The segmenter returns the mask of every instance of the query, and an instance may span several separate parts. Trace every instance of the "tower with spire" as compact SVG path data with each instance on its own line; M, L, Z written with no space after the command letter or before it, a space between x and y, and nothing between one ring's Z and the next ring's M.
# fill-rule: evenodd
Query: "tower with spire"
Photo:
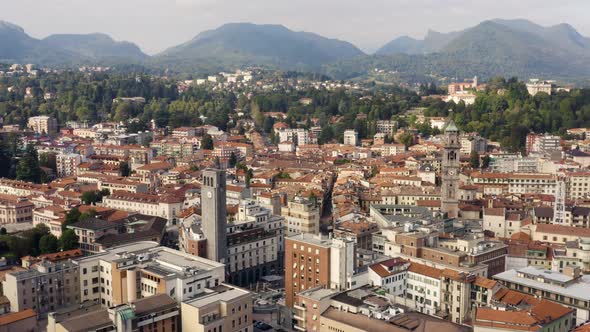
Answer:
M446 213L449 218L457 218L459 213L459 204L458 195L460 176L459 177L460 166L460 162L459 158L461 145L460 144L459 131L453 120L449 119L444 131L445 137L442 160L442 166L441 207L442 213Z

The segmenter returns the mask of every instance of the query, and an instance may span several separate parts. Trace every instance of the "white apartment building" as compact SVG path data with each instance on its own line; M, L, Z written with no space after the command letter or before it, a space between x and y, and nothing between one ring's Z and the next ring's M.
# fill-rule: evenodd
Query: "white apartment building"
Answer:
M381 152L381 155L384 157L388 156L392 156L405 153L406 151L406 146L403 144L385 144L380 147Z
M310 137L308 129L298 128L292 129L288 128L286 129L282 129L278 132L279 136L279 140L281 143L286 142L293 142L296 146L310 144Z
M358 132L349 129L344 132L343 141L343 145L357 146L359 142L358 136Z
M407 271L407 275L406 298L414 300L416 305L416 310L425 314L432 315L439 310L441 301L441 283L440 279L442 274L442 270L436 268L413 262L410 265Z
M368 277L369 283L373 286L379 286L389 292L387 293L397 296L404 296L406 289L407 275L407 271L410 265L409 261L397 258L393 258L388 260L374 264L368 267Z
M56 164L57 176L61 178L61 177L65 177L76 174L78 165L81 163L81 155L72 153L65 154L56 154Z

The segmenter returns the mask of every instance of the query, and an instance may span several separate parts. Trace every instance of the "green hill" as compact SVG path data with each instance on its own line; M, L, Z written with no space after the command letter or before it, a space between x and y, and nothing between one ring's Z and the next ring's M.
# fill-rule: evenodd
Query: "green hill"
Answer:
M62 49L89 59L100 61L112 59L122 59L132 61L142 61L150 57L143 53L137 45L129 42L118 42L114 40L106 34L95 33L93 34L64 34L52 35L42 40L43 44L56 49Z
M280 25L259 25L247 23L234 23L224 25L217 29L202 32L189 42L173 47L156 56L153 60L155 64L170 66L178 65L183 66L201 66L208 64L221 68L237 68L245 66L266 66L284 69L317 70L324 64L363 55L361 51L352 44L338 40L326 38L312 33L292 31Z

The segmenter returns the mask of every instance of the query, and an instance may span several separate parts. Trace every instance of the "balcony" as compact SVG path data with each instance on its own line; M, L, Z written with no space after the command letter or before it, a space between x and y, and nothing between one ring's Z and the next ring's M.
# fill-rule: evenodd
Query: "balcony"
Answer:
M303 322L305 322L305 318L297 315L293 315L293 318L296 320Z
M294 308L301 311L306 311L306 308L302 306L295 304L294 303Z
M304 332L307 330L303 327L301 327L297 325L294 325L294 328L295 330Z

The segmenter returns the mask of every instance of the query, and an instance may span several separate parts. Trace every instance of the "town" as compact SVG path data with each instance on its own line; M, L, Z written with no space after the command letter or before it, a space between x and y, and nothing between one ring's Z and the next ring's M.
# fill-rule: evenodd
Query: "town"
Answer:
M74 71L15 64L0 71L0 175L0 270L1 286L0 331L194 331L205 332L302 331L339 332L374 331L590 331L590 159L589 90L560 85L550 80L470 79L441 86L422 84L388 87L251 68L187 79L164 76L119 73L107 67L84 67ZM492 119L491 110L503 113Z

